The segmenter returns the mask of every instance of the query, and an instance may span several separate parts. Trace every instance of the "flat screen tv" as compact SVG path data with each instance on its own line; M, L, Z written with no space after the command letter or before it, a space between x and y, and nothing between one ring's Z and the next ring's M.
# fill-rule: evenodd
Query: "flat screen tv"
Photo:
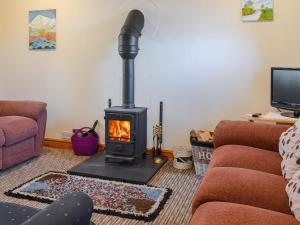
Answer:
M300 117L300 68L279 68L271 68L271 105L276 108L289 110L293 112L286 112L280 113L284 116L296 118Z

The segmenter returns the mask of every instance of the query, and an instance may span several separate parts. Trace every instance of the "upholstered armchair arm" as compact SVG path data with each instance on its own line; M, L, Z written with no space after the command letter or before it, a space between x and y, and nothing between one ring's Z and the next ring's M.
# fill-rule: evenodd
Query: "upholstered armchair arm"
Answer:
M35 150L34 155L37 156L41 153L43 145L45 135L46 127L47 117L47 113L46 109L45 109L40 112L40 113L37 117L36 121L37 121L38 128L38 132L35 138Z
M35 137L35 142L34 155L37 156L39 155L42 149L43 142L45 134L46 125L47 117L47 113L46 108L47 104L42 102L32 101L0 101L0 117L3 116L21 116L30 118L36 121L38 127L38 131Z
M39 115L44 111L46 110L46 108L47 104L42 102L30 101L0 101L0 116L22 116L37 120Z
M20 225L73 225L77 224L84 225L92 225L91 220L93 209L93 203L91 199L87 195L83 193L72 193L66 195L57 201L56 201L44 209L40 211L32 217Z
M223 145L233 144L238 145L243 145L260 148L273 151L278 151L279 138L282 133L287 130L291 126L285 125L273 125L258 123L242 121L221 121L216 127L214 133L214 144L216 148Z

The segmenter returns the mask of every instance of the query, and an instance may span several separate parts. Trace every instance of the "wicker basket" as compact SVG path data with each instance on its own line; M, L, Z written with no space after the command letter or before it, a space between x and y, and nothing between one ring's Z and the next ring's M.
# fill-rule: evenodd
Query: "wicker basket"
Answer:
M190 169L193 167L192 156L192 149L189 147L183 146L179 146L181 147L176 147L173 152L174 156L173 164L174 168L182 170L189 169Z

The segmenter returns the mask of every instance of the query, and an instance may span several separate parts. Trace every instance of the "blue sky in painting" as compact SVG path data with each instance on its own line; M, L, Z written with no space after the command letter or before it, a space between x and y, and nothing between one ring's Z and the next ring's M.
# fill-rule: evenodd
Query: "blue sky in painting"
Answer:
M269 8L273 8L273 0L251 0L254 4L254 8L257 8L255 9L259 8L260 9L262 4L267 7ZM249 0L243 0L243 8L245 4L249 2Z
M29 11L29 23L31 23L31 22L36 16L41 15L52 19L56 18L56 10L54 9L50 10L41 10Z

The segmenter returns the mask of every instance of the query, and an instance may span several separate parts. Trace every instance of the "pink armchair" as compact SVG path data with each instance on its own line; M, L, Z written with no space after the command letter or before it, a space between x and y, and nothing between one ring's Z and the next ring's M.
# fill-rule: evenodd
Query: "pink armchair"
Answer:
M42 149L45 132L47 116L46 103L30 101L0 101L0 169L5 169L31 158L39 155Z

